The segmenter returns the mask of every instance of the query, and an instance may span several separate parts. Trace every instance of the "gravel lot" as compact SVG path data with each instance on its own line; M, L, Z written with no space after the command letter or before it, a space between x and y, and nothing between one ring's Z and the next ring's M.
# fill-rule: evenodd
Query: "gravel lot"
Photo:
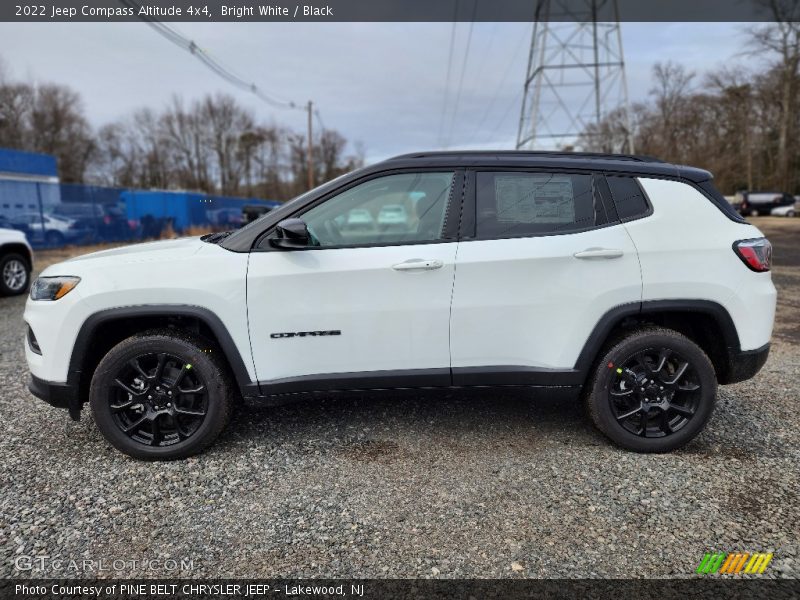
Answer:
M67 560L157 561L116 570L59 571L58 576L93 576L402 577L675 577L691 576L705 551L772 551L776 555L763 577L800 576L798 479L800 456L800 219L754 218L776 245L774 277L780 291L779 319L769 362L755 380L722 388L716 411L706 431L684 450L668 455L637 455L616 449L592 429L580 406L553 402L528 402L524 395L475 393L468 397L434 398L421 395L331 398L257 412L240 411L222 438L202 456L173 463L141 463L124 456L106 444L85 410L80 424L28 394L22 344L24 298L0 300L0 577L43 576L43 571L18 571L13 560L21 555L40 555ZM165 560L192 559L192 568L172 572Z

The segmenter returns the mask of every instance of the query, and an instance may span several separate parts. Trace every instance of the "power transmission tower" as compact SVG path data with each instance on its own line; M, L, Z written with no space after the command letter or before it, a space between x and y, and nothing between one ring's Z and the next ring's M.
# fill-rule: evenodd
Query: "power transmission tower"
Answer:
M591 127L599 124L612 110L621 109L619 115L624 121L625 139L611 150L634 153L618 8L616 0L536 0L537 4L516 145L517 149L557 149L572 148L579 136L590 137L599 133ZM603 146L611 140L603 140Z

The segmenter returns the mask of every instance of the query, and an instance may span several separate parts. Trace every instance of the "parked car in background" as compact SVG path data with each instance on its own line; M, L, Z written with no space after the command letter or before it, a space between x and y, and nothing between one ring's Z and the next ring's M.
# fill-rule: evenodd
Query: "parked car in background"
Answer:
M4 296L24 294L27 290L30 282L30 275L33 264L33 254L30 246L23 232L14 229L0 228L0 295Z
M92 232L92 238L99 240L114 240L129 239L134 235L131 227L122 208L116 204L74 203L62 203L55 206L50 214L56 217L76 221L75 229L82 229Z
M761 192L739 191L736 195L734 205L738 205L740 214L744 216L765 216L770 215L775 208L794 207L796 200L794 196L788 193L771 191Z
M791 205L782 206L773 208L770 214L773 216L780 216L793 218L797 215L796 203Z
M50 246L58 246L68 243L75 243L91 236L92 230L83 223L74 219L39 213L22 213L12 217L15 227L25 233L30 243L43 244Z
M209 222L212 226L217 226L229 229L241 227L244 219L243 212L237 208L224 208L206 211L206 215Z
M395 226L406 225L408 221L408 217L407 212L404 206L397 204L383 206L380 210L377 219L379 225L384 226Z
M345 226L349 229L370 229L374 228L375 223L371 213L366 209L353 209L348 213Z
M242 225L245 225L257 219L272 210L269 206L257 204L244 205L242 209Z

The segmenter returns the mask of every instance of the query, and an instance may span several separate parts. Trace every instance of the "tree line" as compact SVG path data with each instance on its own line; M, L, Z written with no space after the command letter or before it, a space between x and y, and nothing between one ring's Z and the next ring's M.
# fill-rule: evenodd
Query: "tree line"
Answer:
M252 110L244 107L228 94L215 94L187 103L175 96L163 109L142 108L117 121L95 128L88 121L80 94L66 86L48 83L37 84L10 80L0 64L0 147L52 154L57 157L61 182L140 188L179 189L215 194L285 200L307 190L308 184L307 136L281 125L260 121ZM313 141L313 178L316 185L363 165L363 149L358 143L351 148L344 136L335 130L317 128Z
M629 119L621 108L613 111L597 125L587 127L576 144L581 150L606 152L630 152L629 142L632 137L635 153L650 155L672 162L702 167L714 173L717 186L724 194L732 194L739 190L764 190L800 193L800 21L781 20L780 2L775 3L777 22L752 28L742 34L742 53L761 59L762 67L757 70L748 70L740 66L727 66L706 74L699 74L673 62L657 63L653 69L653 86L646 101L632 104Z

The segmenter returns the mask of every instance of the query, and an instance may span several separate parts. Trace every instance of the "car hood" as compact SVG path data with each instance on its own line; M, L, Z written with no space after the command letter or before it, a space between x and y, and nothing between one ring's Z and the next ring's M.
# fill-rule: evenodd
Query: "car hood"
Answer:
M128 263L147 262L160 262L184 258L191 256L207 245L197 237L177 239L136 244L81 255L52 266L45 270L44 275L50 275L67 274L70 266L74 268L107 267Z

